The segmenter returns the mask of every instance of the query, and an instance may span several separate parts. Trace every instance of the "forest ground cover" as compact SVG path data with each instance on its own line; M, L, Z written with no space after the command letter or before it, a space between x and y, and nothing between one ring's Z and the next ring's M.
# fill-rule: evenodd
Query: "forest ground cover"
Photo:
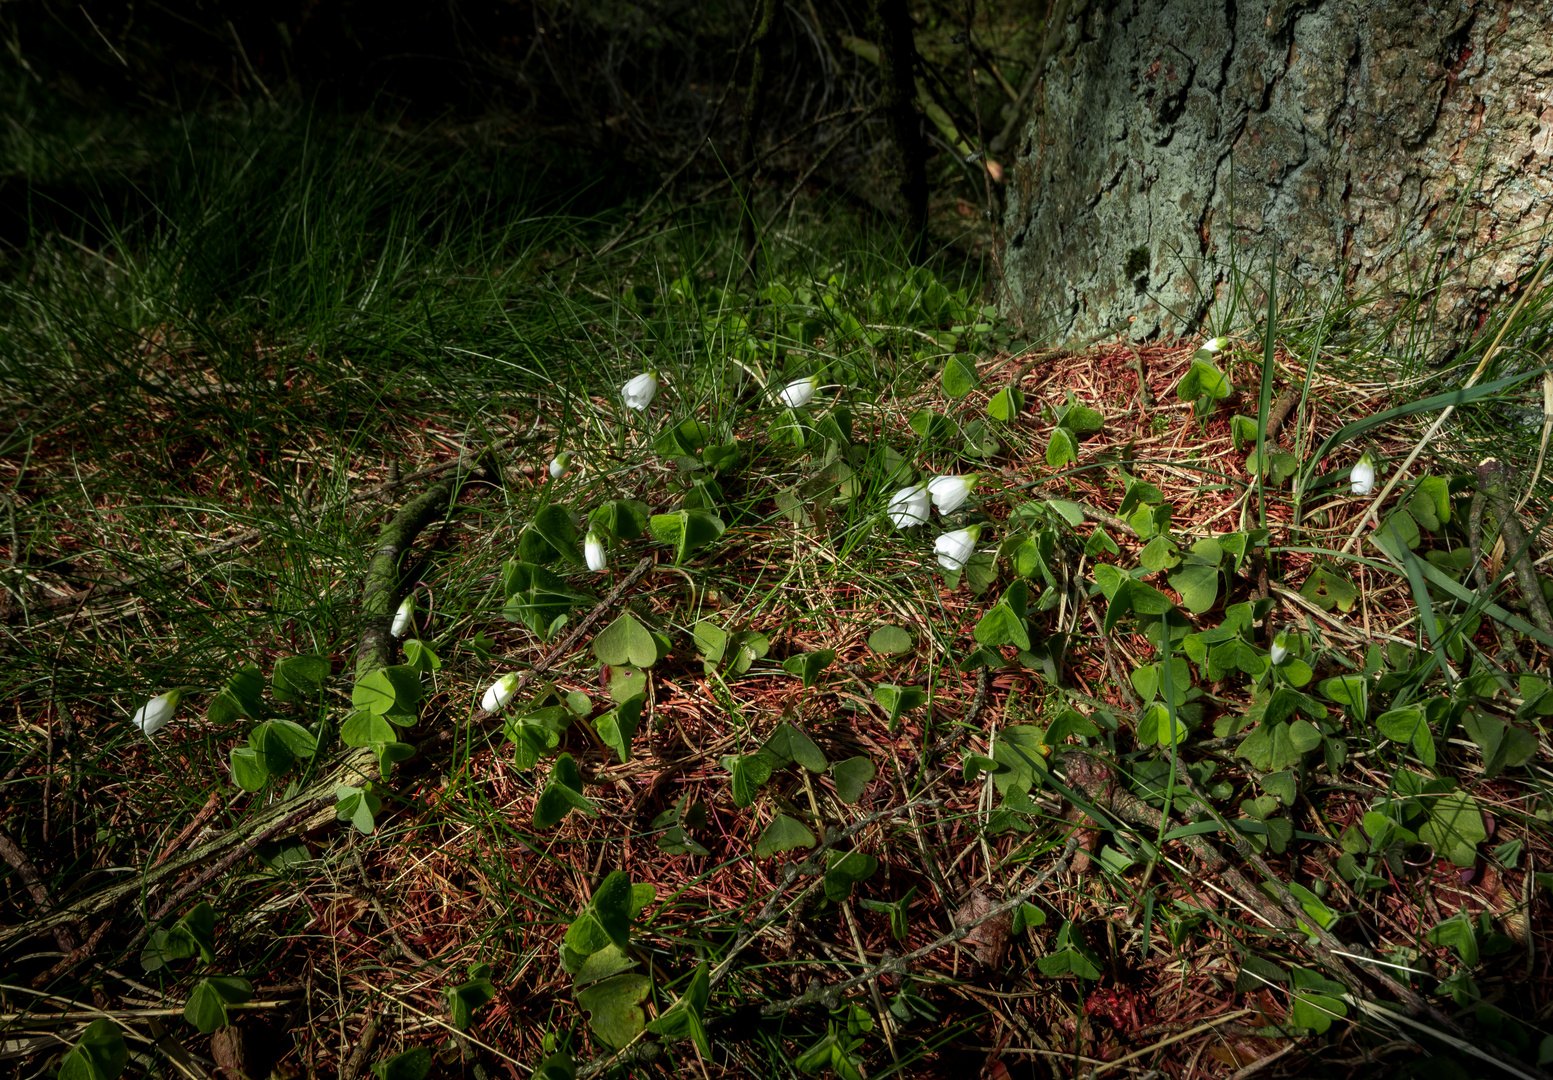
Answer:
M12 143L8 169L74 185L80 204L40 203L7 254L0 286L0 369L14 413L0 456L5 503L4 836L5 1047L31 1075L214 1075L588 1075L613 1068L729 1075L1242 1075L1416 1068L1536 1075L1547 1059L1547 650L1553 642L1510 520L1542 525L1548 284L1536 279L1443 369L1423 366L1428 321L1357 335L1350 305L1270 293L1266 267L1237 268L1204 342L1068 343L998 317L996 279L948 251L926 268L903 266L891 233L851 209L794 201L766 232L758 277L746 277L727 206L689 206L622 238L624 210L579 214L509 146L285 110L193 119L123 144L70 130ZM936 477L976 475L965 502L907 517L897 496ZM179 690L172 720L148 737L132 721L149 699ZM936 538L977 529L961 570L941 565ZM654 371L654 400L633 410L621 388ZM1351 488L1361 453L1379 466L1367 497ZM1489 451L1518 471L1507 480L1474 469ZM407 595L412 625L387 633ZM591 531L608 569L587 567Z

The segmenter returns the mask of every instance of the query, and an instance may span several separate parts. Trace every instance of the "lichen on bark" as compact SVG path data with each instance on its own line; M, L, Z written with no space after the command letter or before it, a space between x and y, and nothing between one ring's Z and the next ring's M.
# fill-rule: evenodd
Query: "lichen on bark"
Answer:
M1231 262L1260 271L1272 253L1290 285L1365 304L1363 318L1432 326L1436 341L1466 334L1548 250L1553 200L1553 0L1496 7L1474 0L1407 5L1383 0L1123 0L1086 5L1052 33L1062 35L1012 167L1005 220L1009 313L1075 338L1115 330L1137 339L1194 331L1230 278Z

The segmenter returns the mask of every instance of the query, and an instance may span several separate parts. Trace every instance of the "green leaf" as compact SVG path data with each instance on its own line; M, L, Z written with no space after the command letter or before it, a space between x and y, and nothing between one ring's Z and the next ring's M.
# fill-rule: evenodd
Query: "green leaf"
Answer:
M1182 606L1194 614L1201 614L1211 609L1217 601L1220 579L1218 566L1189 561L1168 577L1169 584L1182 596Z
M649 512L647 504L636 500L616 499L605 503L591 512L588 519L590 529L605 538L620 542L633 540L642 535L648 526Z
M576 992L576 1003L589 1014L589 1027L602 1044L618 1050L628 1045L645 1029L645 1015L639 1004L651 990L651 981L647 976L636 974L621 974Z
M583 784L580 773L572 756L563 753L556 759L546 786L535 805L533 820L536 828L547 829L558 823L573 809L594 817L599 813L593 803L582 794Z
M1476 933L1472 921L1466 916L1464 911L1459 911L1456 915L1443 921L1427 932L1427 939L1431 944L1455 948L1467 967L1475 967L1480 961L1480 951Z
M521 622L537 634L545 634L556 619L566 615L581 597L570 589L565 580L542 566L533 563L510 560L503 564L503 584L506 601L501 613L508 621Z
M229 751L229 763L234 782L244 791L255 792L262 790L266 784L270 775L262 758L252 747L235 747Z
M831 768L838 798L847 805L856 805L861 798L868 783L872 781L876 774L876 769L872 761L864 756L857 756L835 763Z
M690 554L712 542L725 531L726 526L720 518L701 510L682 510L672 513L655 515L650 518L649 526L654 539L676 549L676 565L682 564Z
M445 992L452 1025L459 1031L467 1030L472 1022L474 1011L486 1004L497 995L496 989L490 978L481 976L474 978L458 986L449 988Z
M128 1050L117 1025L106 1016L91 1022L61 1063L58 1073L58 1080L114 1080L124 1072L128 1062Z
M609 667L609 692L611 699L618 703L646 693L648 682L648 673L641 669L627 665Z
M909 935L908 915L911 902L917 891L917 887L913 886L899 900L892 902L885 902L867 899L861 899L860 904L865 910L886 914L889 919L892 936L898 941L905 941Z
M563 1050L546 1058L532 1073L534 1080L576 1080L576 1065L571 1055Z
M1051 431L1045 455L1046 462L1050 467L1059 469L1078 460L1077 443L1074 434L1066 427L1058 426Z
M430 1048L423 1046L419 1046L407 1050L372 1065L372 1072L381 1080L423 1080L430 1072L433 1062Z
M821 773L826 770L828 762L823 752L805 733L791 724L783 722L773 733L762 749L774 758L777 767L785 766L788 762L796 762L811 773Z
M894 730L902 714L926 703L927 695L922 689L914 687L903 687L888 683L876 685L873 690L873 697L886 714L890 730Z
M358 682L352 690L352 705L358 709L364 709L401 726L409 726L417 717L423 691L419 672L407 665L395 665L374 670Z
M692 628L692 637L694 646L708 668L708 673L715 671L724 658L730 636L721 626L709 620L702 620Z
M708 444L712 436L711 428L706 424L693 418L689 418L675 425L665 427L654 439L654 450L661 455L670 457L681 456L694 456Z
M826 854L829 867L824 875L823 888L828 899L837 903L849 898L855 885L865 881L876 872L879 864L876 858L858 851L842 853L832 850Z
M628 665L639 668L651 668L661 657L658 640L629 611L620 615L595 637L592 643L592 650L599 661L610 666Z
M1006 386L989 400L987 408L988 413L993 419L1005 422L1012 422L1024 408L1024 394L1018 387Z
M337 785L335 791L337 820L350 821L363 835L370 835L375 827L375 815L381 810L382 800L370 790L372 786L368 783L360 787L348 785Z
M1073 975L1092 980L1100 979L1100 970L1097 959L1083 943L1071 922L1065 922L1059 930L1052 952L1038 959L1037 966L1044 975L1057 978Z
M414 757L415 747L408 744L393 741L379 744L377 750L381 777L386 781L390 776L394 765Z
M929 409L923 409L916 412L909 418L908 423L911 428L921 439L929 441L950 439L956 432L956 426L948 417Z
M871 633L868 639L868 647L875 652L884 655L897 655L909 651L913 646L913 639L906 630L892 625L885 625L879 627Z
M1358 675L1345 675L1324 679L1319 685L1320 692L1331 700L1344 707L1346 711L1361 723L1366 720L1368 713L1368 698L1369 682L1365 677Z
M624 951L629 948L629 928L633 913L632 909L635 893L629 874L624 871L617 870L611 872L595 891L587 909L598 921L611 942Z
M1451 519L1451 510L1448 483L1442 478L1430 475L1420 478L1408 503L1408 509L1418 525L1432 532L1439 532Z
M356 747L369 746L393 741L396 736L396 729L383 717L363 709L359 709L349 715L342 725L340 733L342 741L348 746Z
M1137 737L1141 743L1168 746L1182 742L1188 733L1188 729L1178 714L1172 721L1168 707L1162 703L1156 702L1144 711L1138 723L1136 731Z
M567 966L566 958L575 958L580 954L567 945L563 957L563 967L575 975L574 985L582 986L636 967L638 963L613 943L609 942L601 948L587 954L579 966ZM590 923L590 927L596 924L596 920Z
M1411 746L1426 767L1433 768L1435 761L1434 740L1426 717L1422 710L1412 707L1390 710L1376 718L1376 728L1386 737L1400 743Z
M285 748L287 752L295 757L304 759L311 758L317 751L317 737L299 724L288 720L276 719L267 722L264 726L266 730L266 743L277 743Z
M765 634L746 630L732 636L733 654L728 670L734 676L740 676L746 673L755 661L766 656L769 651L770 643L769 639Z
M207 710L207 718L218 724L226 724L240 719L261 720L266 714L262 695L264 683L258 667L253 665L245 665L229 679L226 685L212 700Z
M994 784L1001 795L1007 796L1010 790L1017 789L1026 793L1044 780L1046 773L1046 756L1052 750L1044 741L1045 733L1041 728L1028 725L1012 725L1000 731L993 749L993 759L1001 768L993 777Z
M755 845L755 855L759 858L768 858L776 854L799 848L813 847L817 841L813 833L807 826L793 818L778 814L762 833Z
M671 1039L688 1037L694 1041L703 1058L710 1058L711 1048L705 1031L703 1019L705 1007L709 997L709 971L706 963L698 965L685 991L674 1005L646 1026L646 1031Z
M1326 1033L1334 1019L1347 1016L1346 1004L1337 996L1346 993L1346 987L1307 969L1293 968L1291 974L1294 987L1298 991L1294 996L1289 1018L1293 1026L1312 1029L1318 1034Z
M752 754L739 756L730 755L722 758L720 763L731 772L731 792L735 805L742 808L750 805L761 787L769 780L774 764L771 756L760 750Z
M442 660L433 648L425 642L411 638L403 643L406 665L419 672L426 673L438 671L442 668Z
M1217 401L1229 396L1233 388L1229 380L1211 360L1194 357L1193 363L1187 374L1178 385L1176 393L1179 399L1185 401L1194 401L1202 397L1207 397Z
M1433 847L1436 852L1448 858L1458 866L1471 867L1476 861L1478 844L1487 839L1486 829L1476 802L1469 794L1454 792L1435 797L1427 802L1429 818L1418 830L1419 840Z
M1068 404L1058 409L1059 424L1070 431L1076 436L1097 433L1104 429L1104 418L1102 414L1085 406L1074 403L1071 391L1068 392Z
M975 369L957 354L952 354L946 359L941 376L941 384L946 394L952 398L961 398L975 388L979 381Z
M834 661L835 655L834 650L815 650L790 657L782 663L784 670L802 679L802 684L805 688L814 686L819 675Z
M1338 607L1345 613L1352 609L1358 598L1358 590L1346 577L1325 566L1317 566L1300 589L1301 596L1329 612Z
M978 622L974 631L975 641L989 648L997 649L1010 644L1027 651L1031 646L1024 619L1017 614L1007 602L1001 601L987 611Z
M630 759L631 743L638 726L641 714L646 704L646 696L640 695L621 703L595 720L594 726L601 740L608 746L615 750L622 764Z
M216 912L208 902L200 902L173 925L173 930L186 935L195 945L197 951L204 963L209 964L214 962Z
M283 658L275 663L272 673L272 694L277 701L285 702L310 696L319 692L330 671L330 664L326 657L314 655L297 655Z
M209 1035L229 1023L227 1005L245 1003L252 998L253 987L247 980L228 976L209 976L202 979L194 988L186 1002L183 1017L203 1035Z

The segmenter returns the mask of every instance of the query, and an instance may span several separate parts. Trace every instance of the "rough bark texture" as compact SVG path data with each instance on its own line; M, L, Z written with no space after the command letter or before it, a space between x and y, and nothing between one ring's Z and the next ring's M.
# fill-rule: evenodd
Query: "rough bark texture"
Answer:
M1399 3L1394 0L1099 0L1080 9L1052 32L1062 35L1012 169L1006 214L1008 305L1016 312L1076 336L1123 330L1135 339L1193 331L1228 278L1231 248L1239 266L1262 273L1269 253L1304 287L1372 302L1369 318L1435 319L1435 353L1462 337L1548 249L1553 199L1553 0Z

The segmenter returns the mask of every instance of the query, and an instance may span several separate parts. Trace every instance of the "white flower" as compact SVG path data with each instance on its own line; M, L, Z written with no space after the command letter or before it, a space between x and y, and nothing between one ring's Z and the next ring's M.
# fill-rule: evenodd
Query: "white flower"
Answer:
M621 389L622 398L627 407L639 411L644 410L650 405L656 394L658 387L658 380L655 372L644 372L632 378Z
M1368 452L1365 452L1353 467L1350 475L1351 491L1354 496L1365 496L1370 494L1374 488L1375 478L1375 469L1373 460Z
M393 619L390 630L393 637L402 639L412 626L415 608L414 597L413 593L402 601Z
M791 381L779 392L779 397L783 404L790 408L799 408L809 403L815 395L819 382L818 377L813 375Z
M139 708L131 717L131 723L140 728L145 735L150 736L166 725L173 716L183 692L175 689L151 699Z
M952 475L939 476L928 483L927 488L933 503L941 514L948 514L959 508L967 499L980 477L973 474L968 476Z
M1290 655L1287 647L1285 634L1279 633L1274 639L1270 653L1271 663L1275 666L1281 664Z
M901 489L890 498L886 512L892 523L898 530L925 524L929 518L931 502L925 485L918 485L908 488Z
M939 564L945 569L951 571L962 570L974 552L976 542L981 532L980 525L974 525L967 528L940 535L935 542L935 549Z
M605 546L595 531L590 530L586 535L584 545L585 560L588 567L591 571L600 572L605 570L607 565Z
M1214 354L1221 352L1228 347L1230 343L1230 339L1225 336L1219 336L1208 340L1201 346L1201 350Z
M488 712L497 712L505 708L509 704L516 692L518 684L518 674L512 673L503 676L491 685L485 692L482 698L481 707Z
M550 461L548 469L550 478L557 481L570 471L573 455L569 452L562 452Z

